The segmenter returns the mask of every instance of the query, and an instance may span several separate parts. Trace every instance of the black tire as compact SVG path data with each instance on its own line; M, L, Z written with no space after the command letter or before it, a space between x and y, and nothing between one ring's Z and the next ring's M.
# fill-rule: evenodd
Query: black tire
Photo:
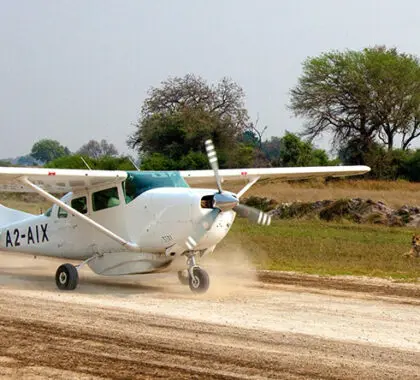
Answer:
M189 286L192 292L197 293L204 293L208 290L210 283L209 277L208 273L204 270L198 267L194 267L196 268L193 268L193 276L189 275Z
M77 287L79 278L77 268L71 264L67 263L62 265L57 269L55 278L57 287L61 290L73 290Z
M189 283L189 276L188 271L185 276L184 271L178 271L178 278L181 284L184 285L188 285Z

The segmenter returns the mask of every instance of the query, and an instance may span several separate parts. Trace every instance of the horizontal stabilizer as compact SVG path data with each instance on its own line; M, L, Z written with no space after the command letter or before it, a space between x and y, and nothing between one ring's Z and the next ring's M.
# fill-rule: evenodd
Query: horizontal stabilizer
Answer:
M5 207L6 206L0 205L0 227L4 227L5 226L34 216L34 215L17 210Z

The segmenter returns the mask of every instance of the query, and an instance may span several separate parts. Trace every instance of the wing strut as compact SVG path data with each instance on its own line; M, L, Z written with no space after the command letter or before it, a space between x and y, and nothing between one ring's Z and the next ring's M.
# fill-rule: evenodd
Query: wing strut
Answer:
M256 183L260 178L260 176L257 176L249 179L251 180L236 194L238 198L238 199Z
M34 184L25 177L20 177L19 180L24 184L32 188L36 192L43 197L57 205L65 210L69 213L88 223L96 229L120 244L124 247L130 251L135 251L140 252L141 248L137 244L127 241L113 232L71 207L49 193L38 186Z

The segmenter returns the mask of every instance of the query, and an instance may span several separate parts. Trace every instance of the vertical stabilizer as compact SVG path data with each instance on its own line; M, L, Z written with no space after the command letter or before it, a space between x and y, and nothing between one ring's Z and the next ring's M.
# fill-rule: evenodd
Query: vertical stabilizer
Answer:
M26 213L21 211L5 207L6 206L0 205L0 227L2 227L18 221L19 221L35 216L32 214Z

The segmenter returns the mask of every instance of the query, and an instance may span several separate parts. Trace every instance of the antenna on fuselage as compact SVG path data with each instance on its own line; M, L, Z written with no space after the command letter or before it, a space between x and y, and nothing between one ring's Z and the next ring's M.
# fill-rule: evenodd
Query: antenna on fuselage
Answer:
M140 171L140 169L135 163L133 159L129 156L128 158L129 160L136 169L138 171Z
M80 157L81 159L89 170L92 170L83 157Z

